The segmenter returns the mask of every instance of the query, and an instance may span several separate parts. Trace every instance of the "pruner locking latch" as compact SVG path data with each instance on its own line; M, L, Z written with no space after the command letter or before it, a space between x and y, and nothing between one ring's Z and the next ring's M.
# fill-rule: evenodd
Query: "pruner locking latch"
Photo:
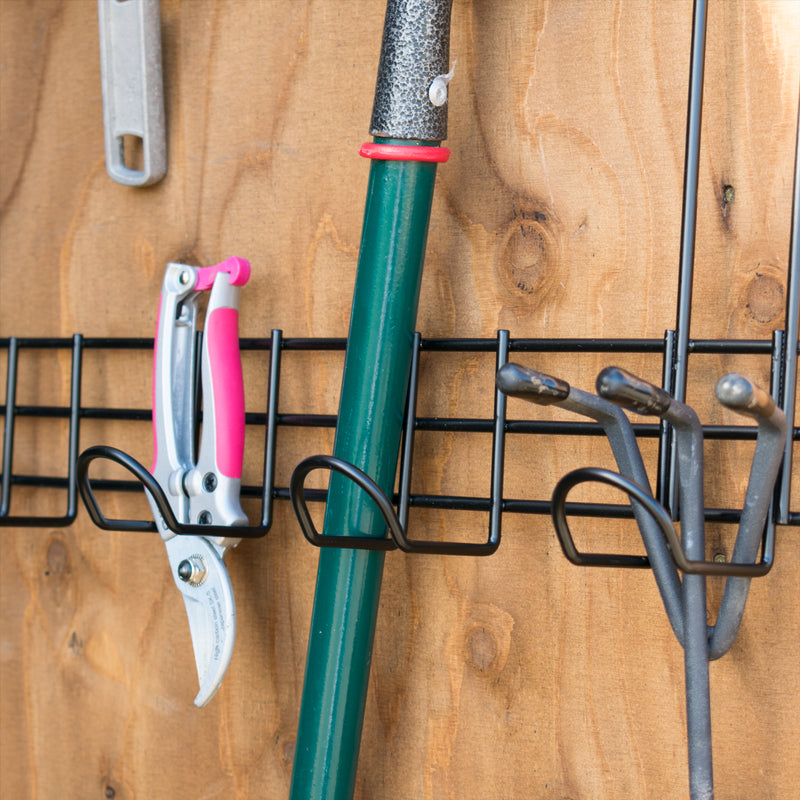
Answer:
M217 533L220 526L244 526L248 521L240 505L245 422L243 383L238 334L238 290L249 280L250 266L246 260L233 257L216 266L200 268L174 263L168 264L163 281L154 356L153 421L155 456L151 472L165 493L176 519L181 523L212 526ZM159 532L165 543L173 578L184 599L193 645L200 688L194 704L202 708L218 690L230 662L235 636L235 605L229 576L222 559L227 549L238 544L241 539L231 536L178 535L167 526L152 495L147 494ZM198 300L205 290L210 290L199 357L203 404L202 433L197 454L194 446L198 408L196 386Z

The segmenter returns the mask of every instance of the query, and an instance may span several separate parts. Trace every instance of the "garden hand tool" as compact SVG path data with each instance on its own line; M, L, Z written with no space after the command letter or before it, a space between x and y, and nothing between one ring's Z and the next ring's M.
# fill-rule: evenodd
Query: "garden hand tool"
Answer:
M720 379L716 388L717 399L731 409L755 417L758 423L757 441L731 563L704 562L703 430L694 411L662 390L621 369L611 366L598 375L597 396L576 390L563 381L515 364L507 364L496 373L497 387L506 394L541 404L553 404L598 420L607 435L621 474L590 467L573 471L560 480L553 493L552 508L554 522L564 553L570 561L581 566L652 567L671 625L684 651L691 800L713 800L710 709L709 661L725 654L732 644L741 622L751 577L765 573L770 563L755 564L782 458L787 429L785 417L769 395L738 374L729 374ZM606 483L627 492L649 557L578 553L566 522L566 496L570 489L585 480ZM631 424L618 406L658 416L674 426L681 509L681 535L680 539L666 510L654 499ZM715 625L707 626L705 575L726 575L725 591ZM681 580L675 567L686 573Z
M334 450L334 456L366 473L385 494L391 494L396 473L425 247L437 162L445 161L450 152L438 145L446 136L446 86L448 78L450 0L388 0L370 133L375 138L359 151L371 161ZM321 549L290 795L295 800L345 800L353 794L384 558L380 551L329 547ZM332 473L324 522L326 536L384 538L384 518L356 485L339 474Z
M238 335L238 289L247 282L251 270L247 260L233 257L216 266L201 268L172 263L167 266L162 287L154 360L153 404L154 460L151 472L166 496L171 511L178 523L212 527L215 534L222 527L247 525L239 500L244 442L244 397ZM164 540L173 579L185 602L200 687L194 703L202 708L219 688L231 659L235 635L235 605L230 579L222 558L227 550L241 540L233 536L178 535L170 528L149 490L147 494L158 530ZM196 458L194 447L197 409L196 382L198 302L202 292L210 290L200 357L203 410L202 436Z
M682 581L683 637L686 695L690 791L692 800L713 800L713 784L709 674L709 659L722 656L732 646L743 612L750 580L741 573L757 555L759 538L767 522L772 492L781 462L786 438L786 418L770 396L740 376L731 373L717 383L716 393L718 400L734 410L755 416L759 425L756 448L751 468L747 491L730 565L710 564L722 569L699 569L693 574L684 574ZM597 386L599 394L622 406L644 414L655 414L674 426L681 519L681 542L675 544L694 565L702 565L704 557L703 431L695 412L662 390L616 367L609 367L598 375ZM707 616L705 574L714 572L723 573L726 568L729 572L717 622L710 629L706 623Z

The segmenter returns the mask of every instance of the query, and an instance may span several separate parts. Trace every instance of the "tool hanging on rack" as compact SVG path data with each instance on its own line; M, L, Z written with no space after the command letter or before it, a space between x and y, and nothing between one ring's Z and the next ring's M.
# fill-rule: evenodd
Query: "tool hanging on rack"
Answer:
M716 396L721 403L737 412L754 416L758 423L757 442L731 563L705 561L703 470L703 429L694 411L662 390L616 367L602 370L596 383L600 398L572 388L564 382L511 363L497 372L497 385L508 394L542 404L554 404L598 420L606 431L621 473L595 468L578 469L561 478L552 496L552 516L563 551L571 562L581 566L652 567L671 625L685 653L685 670L690 786L692 800L710 800L713 796L709 673L708 662L727 653L736 637L743 615L751 578L766 574L772 563L774 526L768 515L787 437L786 417L768 394L737 374L726 375L717 383ZM628 493L648 557L607 554L587 554L578 551L567 523L566 500L569 491L582 482L605 482ZM676 534L669 513L654 499L630 423L616 405L644 414L654 414L674 426L679 487L681 535ZM722 575L728 577L715 625L708 627L707 622L705 575ZM763 534L763 561L755 563ZM685 574L680 580L677 568Z
M446 161L450 152L439 145L447 136L447 82L450 76L449 57L450 1L388 0L370 133L375 139L361 148L360 154L370 159L370 171L333 456L365 473L385 494L391 492L396 472L412 352L412 343L437 163ZM384 558L383 552L325 547L320 555L290 796L296 800L347 799L353 794ZM331 477L324 523L325 536L384 539L384 519L355 483L336 472ZM317 468L327 465L324 457L316 461Z
M426 430L456 430L456 423L463 424L465 430L472 432L480 430L494 433L493 457L499 453L497 472L493 463L492 471L491 496L487 498L460 498L414 497L409 495L409 481L401 479L400 493L401 511L394 517L402 522L399 529L392 529L393 538L400 548L409 552L455 553L458 547L487 548L486 552L493 552L499 544L499 522L502 513L545 513L550 507L547 501L522 501L502 499L502 474L503 434L508 430L522 431L525 426L515 422L506 425L504 413L504 398L501 394L496 404L494 420L440 420L417 420L412 409L406 420L406 433L410 432L405 443L408 448L407 470L410 470L411 459L410 455L414 429L418 424L431 426ZM630 558L638 562L635 566L651 566L656 574L657 583L671 623L679 641L683 644L684 604L682 594L682 584L672 561L673 557L681 571L690 574L706 571L725 574L723 570L728 570L732 576L726 585L739 589L731 589L731 597L741 598L729 602L730 608L739 607L743 612L744 602L741 596L750 574L755 575L766 571L772 563L772 546L774 539L768 525L761 564L750 564L758 555L754 552L753 556L734 555L735 564L719 565L712 562L704 562L688 557L676 543L680 544L672 524L664 525L669 518L658 514L655 506L647 506L647 493L643 493L641 500L633 503L633 513L639 523L648 553L648 559L629 556L599 556L604 558L624 560ZM663 352L665 360L665 373L669 376L664 385L684 385L681 394L685 394L686 365L689 352L698 352L697 343L689 340L689 320L691 305L691 256L686 261L682 260L681 279L679 283L680 305L676 337L678 346L674 348L675 341L668 338L666 344L656 340L628 340L623 345L621 341L603 340L565 341L553 340L527 341L509 339L507 332L502 332L504 337L498 336L498 340L473 340L472 345L476 347L476 352L496 350L498 368L504 363L508 350L575 352L586 352L594 346L608 352L631 347L630 352ZM410 506L416 503L433 507L450 508L469 507L489 511L492 519L492 525L489 542L485 545L458 545L454 543L452 549L447 548L452 543L415 541L410 539L406 530L405 514ZM263 486L264 504L274 496L285 499L291 494L293 500L298 496L302 497L302 478L313 469L325 468L343 472L345 477L333 476L331 484L332 494L336 494L330 505L345 506L354 513L365 513L369 507L364 498L356 499L359 485L380 506L384 500L391 511L391 504L387 497L391 492L391 481L385 482L383 489L364 472L350 462L360 462L353 456L350 461L339 457L322 456L308 459L300 465L293 476L293 486L291 490L275 489L272 481L265 478ZM178 540L203 535L197 532L200 526L179 519L179 515L172 508L162 485L168 486L169 481L158 482L138 464L118 452L112 457L110 448L92 448L81 457L81 491L94 520L101 527L110 529L145 530L156 530L155 524L149 523L137 528L137 523L129 521L110 521L102 517L92 495L87 473L88 465L93 458L100 457L112 458L127 467L147 489L154 515L158 519L160 515L172 531L180 535L171 538ZM767 342L701 342L700 347L719 347L718 351L710 348L704 352L748 352L749 347L753 352L772 353L774 363L777 353L781 353L780 358L785 358L787 363L796 364L797 350L797 293L798 281L790 277L797 272L790 272L789 287L787 291L789 312L786 327L786 343L782 345L775 341L771 350ZM336 524L330 525L326 514L325 534L320 534L316 542L338 553L340 548L350 547L383 550L391 546L393 541L384 539L381 520L362 536L362 529L354 528L355 534L343 536ZM647 483L646 476L642 479L640 468L642 458L627 457L626 443L631 438L621 430L625 425L618 422L610 409L616 407L607 405L602 412L602 420L613 446L616 439L615 456L619 450L623 453L620 471L638 483ZM397 132L399 142L379 138L373 143L362 147L362 154L373 159L393 159L403 156L431 156L430 141L421 140L410 144ZM709 643L709 658L719 657L712 654L721 648L721 656L731 644L724 646L725 639L735 635L741 616L733 612L725 614L721 610L715 632L716 645ZM3 515L8 513L9 506L8 497L12 483L19 481L11 472L11 448L13 444L13 436L7 436L5 449L9 454L8 459L4 456L3 485L3 501L0 505L0 524L14 524L15 519ZM271 431L273 435L275 424L314 424L311 422L301 423L297 421L302 415L276 415L277 389L272 393L277 381L271 381L270 388L269 410L266 418L268 451ZM71 405L70 420L75 419L74 428L77 432L77 420L86 410L80 407L79 393L80 386L80 353L83 346L96 347L101 345L76 340L75 349L77 366L73 366L72 381L79 391ZM267 345L264 340L252 345L253 349L270 349L272 366L276 364L281 348L293 349L292 342L281 342L279 337L273 337L272 343ZM431 103L442 98L443 88L446 96L447 82L451 76L452 71L446 75L438 75L431 83L428 94ZM574 402L583 403L585 408L583 413L587 413L593 402L602 399L586 393L581 398L575 389L567 387L568 396ZM13 431L13 420L16 413L28 413L30 409L17 409L13 400L13 393L7 392L7 396L12 398L2 410L6 415L6 421ZM37 346L29 342L14 341L9 343L9 374L16 367L18 350L17 345L22 347ZM793 400L796 389L795 381L790 377L784 385L784 404L790 414L793 409ZM586 423L568 423L559 430L558 435L585 434ZM466 340L442 341L437 344L443 350L469 349L471 343ZM236 528L237 536L243 537L264 534L269 525L263 522L261 527ZM417 339L412 347L414 357L418 357L420 349L436 349L437 343L430 340ZM361 424L363 420L352 417L352 409L349 405L348 418L340 420L340 428L343 432L349 426ZM788 472L791 465L791 443L786 450L786 464L783 485L788 498L789 480ZM306 340L299 347L307 349L315 349L315 342L321 350L329 348L326 340ZM215 525L201 529L203 534L222 537L231 531L219 528ZM183 574L190 578L197 575L197 565L192 563L190 559L183 559L189 564L184 566ZM783 523L791 516L791 524L798 524L798 515L789 513L788 499L783 505ZM674 463L678 445L662 451L668 465ZM571 509L578 504L566 505L566 493L570 488L565 480L561 486L564 493L559 506ZM15 524L70 524L67 522L48 522L46 518L31 518L31 523L19 522ZM374 363L363 359L359 363L362 370L368 373L374 371ZM578 554L573 545L573 559L593 560L597 554ZM380 578L379 567L371 572L370 580L379 587ZM590 513L597 515L603 513L601 504L591 504L593 509ZM699 150L699 116L693 118L697 124L695 142ZM688 242L693 234L693 221L683 237ZM65 481L72 490L72 458L69 459L70 477ZM362 275L361 263L367 259L363 248L359 264L359 277ZM664 424L663 429L665 437L672 437L672 429ZM696 194L696 151L694 151L694 188ZM532 423L524 432L530 433L540 432ZM352 764L344 765L344 771L355 770L355 756ZM633 484L623 484L622 488L626 487L635 498ZM700 105L695 94L693 106L698 114ZM109 343L104 346L115 347L125 347L124 343ZM599 473L592 479L601 480L608 477L608 482L613 482L613 478L606 476L598 477ZM391 521L385 505L380 509L383 515ZM682 245L682 252L691 254L691 247ZM345 499L341 499L344 486L350 494ZM337 548L331 540L344 539ZM720 623L727 618L731 623L720 628ZM339 431L337 431L337 455L341 452L339 448ZM657 435L649 429L657 426L638 426L648 428L648 434ZM357 566L358 575L364 575L366 571ZM577 476L589 478L592 473L582 473ZM351 340L355 341L357 332L351 331ZM333 563L333 559L323 556L327 564ZM317 492L314 499L321 499L323 492ZM798 239L794 237L794 253L797 249ZM298 742L298 748L304 745L302 735ZM795 205L795 220L797 215L798 204L796 200ZM51 346L63 347L68 345L56 343ZM623 466L626 456L629 463L627 468ZM485 554L474 550L470 553L476 555ZM442 69L446 69L448 63L445 58ZM372 532L380 527L380 536ZM321 744L331 744L333 740L326 740ZM371 168L370 184L372 188L373 177ZM390 410L396 409L396 404L392 402ZM413 174L409 168L406 179ZM338 770L340 765L334 761L334 767ZM277 378L277 368L271 374ZM387 173L383 172L380 177L382 181ZM7 385L12 386L14 381L8 380ZM350 373L359 367L351 366ZM702 704L694 706L702 711ZM444 148L435 148L445 154ZM338 752L343 752L347 749L346 742L344 748ZM322 602L318 591L318 604ZM365 213L365 238L367 217ZM794 375L787 370L784 375ZM586 398L594 398L591 404ZM288 422L290 416L296 421ZM357 431L353 436L362 436ZM565 537L562 542L568 547ZM374 594L377 603L377 588ZM436 425L445 426L440 428L432 427ZM357 608L352 614L360 613ZM687 169L690 162L687 155ZM366 678L363 685L366 692ZM677 481L673 486L678 490ZM373 167L378 167L377 163L373 162ZM30 479L24 476L21 481ZM664 545L667 538L670 544ZM342 410L345 405L343 396ZM702 498L699 502L702 510ZM401 509L405 503L405 512ZM383 554L377 554L380 560ZM743 596L746 600L746 588ZM74 513L67 516L74 518ZM347 360L351 359L350 351ZM723 630L729 631L723 635ZM332 635L331 642L336 637ZM658 568L657 563L663 564ZM331 721L322 721L326 724ZM469 554L465 549L464 554Z
M159 0L98 0L98 19L106 165L108 175L118 183L129 186L149 186L161 180L167 171L167 156L162 71L160 9Z
M250 264L234 256L215 266L200 268L174 263L168 264L163 281L154 356L153 389L154 462L151 473L130 456L114 448L99 445L85 450L78 459L78 482L81 495L94 522L103 528L114 530L158 530L164 540L173 578L184 599L191 634L200 688L194 702L199 707L206 705L217 691L229 665L235 640L235 604L230 579L222 558L245 535L263 535L267 530L250 527L240 504L245 422L244 391L238 337L238 304L240 288L250 279ZM128 468L145 487L156 525L134 521L107 520L100 511L88 479L88 466L96 459L108 459ZM203 337L197 334L198 303L202 292L210 290ZM195 456L199 404L197 378L198 362L202 389L203 421L199 450Z
M776 333L772 386L785 404L790 421L769 395L739 375L725 375L717 384L716 398L730 409L756 417L759 431L731 563L705 561L703 470L703 429L694 411L684 403L687 383L696 219L706 21L706 0L696 0L694 9L687 120L687 138L676 332L668 332L664 369L666 392L617 368L608 368L599 375L596 388L605 400L582 393L557 380L511 364L497 372L497 385L505 392L540 403L557 403L602 422L622 474L596 468L578 469L561 478L552 495L552 516L562 548L569 561L582 566L652 567L667 615L684 653L690 791L692 800L713 800L709 661L728 653L740 627L751 578L767 574L773 561L775 521L788 522L783 496L788 487L791 458L793 403L786 400L786 377L794 384L797 355L797 248L799 199L800 123L798 129L794 201L787 290L786 331ZM585 554L577 550L567 523L567 495L573 487L588 480L609 484L628 493L648 556ZM608 401L643 414L656 414L662 421L659 461L659 494L672 513L654 499L630 424ZM706 575L726 575L725 591L714 626L706 626ZM783 462L786 469L779 492L776 514L770 515L774 489ZM672 518L681 520L681 537L676 533ZM762 540L762 559L756 562ZM676 568L685 574L680 580Z

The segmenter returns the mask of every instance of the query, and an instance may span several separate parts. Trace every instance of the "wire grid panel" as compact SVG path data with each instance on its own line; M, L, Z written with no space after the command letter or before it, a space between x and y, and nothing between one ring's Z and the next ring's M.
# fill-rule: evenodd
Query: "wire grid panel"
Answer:
M602 429L594 422L507 419L503 395L496 391L494 414L490 417L416 416L416 399L424 389L419 378L419 359L429 353L440 353L445 359L460 354L487 354L498 367L516 353L522 356L551 353L574 354L599 353L613 357L644 352L660 360L662 375L669 376L675 335L670 330L663 339L513 339L503 330L493 339L425 339L418 335L409 394L412 401L407 419L399 488L392 500L398 505L405 526L411 508L482 511L490 515L490 541L499 542L502 514L550 514L550 497L513 498L502 495L507 434L525 437L547 436L567 439L602 436ZM91 339L77 335L70 339L0 339L7 354L6 401L0 409L4 419L1 525L25 527L71 525L77 516L76 463L81 420L144 421L151 419L150 409L85 406L81 402L83 352L94 348L119 352L152 351L153 339ZM275 485L277 428L330 429L336 426L335 414L278 412L282 361L302 353L345 352L345 339L291 339L274 330L270 338L241 340L241 351L264 353L270 380L262 412L247 412L247 428L261 430L264 438L263 483L243 485L242 496L262 498L262 518L257 535L263 535L271 522L273 500L290 499L290 487ZM415 436L421 432L492 436L492 463L473 466L486 475L477 479L487 490L481 495L411 493ZM16 403L16 380L22 353L39 349L71 350L70 403L64 407ZM21 418L69 420L69 452L66 464L52 466L56 474L41 475L19 474L14 471L15 421ZM742 340L688 341L688 352L757 355L772 359L772 393L791 409L796 402L794 382L786 392L782 369L787 360L783 332L777 332L772 341ZM56 488L66 492L66 511L60 517L10 513L13 486ZM633 426L638 439L659 441L657 497L669 507L674 469L664 424L638 423ZM569 503L568 512L576 516L631 517L630 506L604 503ZM756 426L706 425L703 434L708 441L754 441ZM139 491L139 481L106 480L92 482L100 492ZM800 512L787 505L783 509L776 503L772 521L794 526L800 525ZM706 508L707 521L737 522L741 510L734 508ZM791 474L785 469L776 492L781 497L789 497ZM324 502L326 491L312 488L304 493L311 502ZM800 436L800 430L793 426L787 447L789 451Z

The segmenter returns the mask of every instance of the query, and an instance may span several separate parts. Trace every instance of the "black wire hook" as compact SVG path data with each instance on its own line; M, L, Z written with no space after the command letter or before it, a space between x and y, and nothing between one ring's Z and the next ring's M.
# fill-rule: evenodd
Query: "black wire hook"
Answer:
M331 455L315 455L302 460L294 470L290 484L290 498L301 529L306 539L315 546L386 551L399 549L406 553L449 555L484 556L493 554L499 546L499 530L494 526L486 543L414 540L409 538L389 498L367 474L350 463ZM304 482L309 473L319 469L327 469L337 472L357 484L377 506L387 525L388 537L352 536L334 536L321 533L315 528L305 501Z
M562 549L568 560L579 566L598 566L640 568L650 567L646 556L587 553L581 553L576 547L566 519L566 499L569 491L582 482L597 482L607 484L623 491L634 501L638 502L653 518L666 539L670 554L677 568L687 574L751 577L759 577L768 573L773 564L772 537L766 537L762 560L757 563L730 563L688 559L670 517L665 508L637 483L613 471L594 467L586 467L569 472L557 483L552 496L552 517Z
M292 474L290 484L290 496L292 505L305 538L312 544L319 547L338 547L348 549L363 549L375 551L386 551L395 549L400 541L405 539L401 523L388 497L368 475L353 465L341 459L327 455L314 455L306 458L297 465ZM356 483L377 506L387 524L390 537L352 536L333 536L320 533L316 530L305 500L304 489L305 478L312 472L321 469L327 469L338 473Z
M130 455L116 448L104 445L99 445L88 448L79 455L76 464L76 478L80 495L94 524L104 530L130 532L154 532L158 530L154 521L119 519L109 519L103 514L95 497L88 474L89 464L98 459L112 461L128 470L152 496L167 527L174 533L181 535L199 535L207 538L217 536L230 537L233 533L238 538L260 538L269 531L270 525L250 526L227 526L188 524L179 522L171 509L168 498L160 484L142 464Z

